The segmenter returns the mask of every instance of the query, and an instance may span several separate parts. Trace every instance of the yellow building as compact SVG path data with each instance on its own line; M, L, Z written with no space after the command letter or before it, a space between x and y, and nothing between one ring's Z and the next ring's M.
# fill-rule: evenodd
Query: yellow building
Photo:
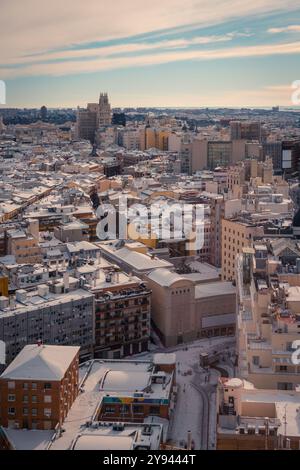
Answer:
M3 296L8 297L8 277L4 276L0 276L0 297Z

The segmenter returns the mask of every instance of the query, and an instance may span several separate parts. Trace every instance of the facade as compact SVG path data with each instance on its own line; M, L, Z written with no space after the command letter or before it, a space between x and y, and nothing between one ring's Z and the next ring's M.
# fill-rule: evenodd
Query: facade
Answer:
M189 275L179 275L166 269L158 269L147 275L147 282L152 291L152 320L163 343L168 347L187 342L203 337L230 335L234 334L236 317L235 318L236 306L235 288L228 282L210 282L206 278L197 285Z
M1 413L0 418L1 426L7 428L45 430L54 429L57 425L61 425L66 417L68 412L77 396L79 379L78 375L79 355L79 347L61 346L50 346L39 343L26 345L14 360L0 376L1 402Z
M251 141L261 141L264 134L260 121L231 121L230 124L231 140L236 140L243 139Z
M29 292L22 290L16 291L16 296L10 299L2 297L0 315L0 339L6 343L6 363L10 363L26 344L30 344L42 340L45 344L62 345L77 345L81 347L81 357L91 357L94 340L94 295L86 290L79 289L63 293L57 293L51 292L52 286L40 285L37 290Z
M244 248L237 259L237 276L238 314L237 345L239 362L238 367L240 377L253 383L255 387L260 389L295 390L299 383L300 366L291 359L294 349L293 342L298 340L300 321L300 300L299 287L300 277L299 250L296 242L283 239L281 244L275 241L254 243L252 248Z
M110 126L112 118L111 117L111 109L107 93L100 93L99 101L98 120L98 127L101 127Z
M250 245L255 236L263 236L264 232L263 227L259 224L247 222L241 218L227 219L223 218L222 223L222 264L222 280L235 280L236 266L236 256L240 254L243 248Z
M127 286L116 286L113 291L107 290L95 295L96 299L95 314L95 340L94 353L95 357L102 357L107 358L111 357L115 359L148 350L150 334L151 291L147 289L145 285L140 285L129 282Z
M95 137L96 131L100 128L112 125L111 124L111 110L107 94L105 93L101 93L99 99L99 103L89 103L86 109L82 109L78 108L77 110L76 133L76 137L79 139L89 140L91 143L95 143Z

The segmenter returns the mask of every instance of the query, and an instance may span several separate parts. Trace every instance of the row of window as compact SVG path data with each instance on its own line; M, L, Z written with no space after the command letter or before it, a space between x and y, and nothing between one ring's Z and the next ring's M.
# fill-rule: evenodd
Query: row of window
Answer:
M177 291L179 290L173 291L172 290L172 295L176 294L189 293L190 291L190 289L182 289L184 290L181 290Z
M38 411L37 408L33 408L30 410L27 408L23 408L22 410L22 414L26 416L29 416L27 415L31 414L31 416L36 416L38 415ZM51 409L49 408L44 408L44 416L50 418L51 416ZM9 407L8 410L8 415L10 415L11 416L16 414L16 410L15 407Z
M30 400L33 403L37 403L38 402L38 398L36 395L32 395L31 398L31 400L29 399L30 397L27 395L23 395L23 401L24 403L28 403ZM44 398L44 402L46 403L50 403L52 402L52 398L51 395L45 395ZM8 396L8 400L9 402L13 402L16 401L16 395L12 394L9 394Z
M52 384L48 382L45 382L43 385L44 390L48 390L52 389ZM14 389L15 387L15 381L9 381L8 384L8 389ZM28 390L30 388L30 384L26 382L23 383L23 388L24 390ZM36 382L32 382L31 384L31 388L32 390L36 390L37 388L37 384Z

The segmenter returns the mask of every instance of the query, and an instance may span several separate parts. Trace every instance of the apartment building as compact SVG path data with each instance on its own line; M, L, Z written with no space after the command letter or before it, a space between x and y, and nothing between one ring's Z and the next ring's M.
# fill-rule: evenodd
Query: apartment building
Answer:
M16 295L9 298L2 296L0 300L0 339L6 343L6 361L8 365L26 344L31 344L41 339L45 344L62 345L77 345L81 347L81 357L91 357L94 340L94 294L80 288L69 292L64 292L64 285L62 281L48 285L41 285L29 291L22 289L16 291Z
M40 247L39 246L38 237L34 237L32 234L28 233L21 229L15 230L9 230L7 233L7 254L12 255L15 257L17 263L23 264L28 263L39 263L42 259Z
M94 351L95 357L102 357L106 358L111 357L115 359L148 350L150 334L151 291L144 284L128 282L128 286L120 286L111 291L109 286L106 291L99 294L95 294L96 298L95 305L95 342Z
M243 248L241 253L237 258L237 293L238 299L237 346L239 362L238 366L239 376L253 383L257 389L296 390L299 383L300 365L293 361L294 341L299 339L300 317L300 254L297 241L283 239L281 244L276 241L254 243L251 248Z
M66 417L78 393L79 378L78 374L79 356L79 347L71 346L62 346L46 345L40 343L26 345L6 369L0 377L1 403L0 407L1 411L0 418L1 426L14 429L43 430L54 429L57 425L61 425Z
M221 248L222 246L221 252L222 260L221 264L222 268L222 280L231 281L235 280L236 266L236 257L241 253L243 248L251 245L253 239L257 236L263 236L264 230L260 224L248 222L242 217L230 219L223 218L221 222Z
M98 260L76 267L75 276L81 279L85 278L84 287L95 296L95 317L94 330L95 336L94 357L116 359L148 350L150 334L151 291L141 279L123 272L99 256Z

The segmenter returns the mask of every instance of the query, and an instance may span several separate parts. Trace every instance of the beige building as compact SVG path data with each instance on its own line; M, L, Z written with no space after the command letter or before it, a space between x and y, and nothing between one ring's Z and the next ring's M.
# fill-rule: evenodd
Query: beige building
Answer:
M241 253L243 248L251 245L252 241L255 236L263 236L263 227L254 223L247 222L241 218L229 219L222 219L221 241L222 251L222 280L235 280L235 275L236 257Z
M27 234L25 230L11 230L7 232L7 254L15 256L16 262L22 264L39 263L42 259L41 250L39 246L39 241L38 236L39 232L38 227L38 222L30 221L29 229Z
M257 388L264 389L295 390L299 382L300 365L295 360L293 353L295 350L294 341L299 339L300 317L300 252L295 241L284 240L281 246L276 241L255 243L252 248L244 248L237 259L237 293L238 299L237 344L239 363L239 376L253 383Z
M192 341L198 338L204 337L230 335L234 333L235 327L236 296L234 286L228 282L220 282L211 269L203 272L202 277L197 279L195 275L179 275L167 269L158 269L147 275L148 286L152 291L152 319L164 344L169 347L180 343Z
M299 449L300 442L299 419L300 390L291 392L279 390L260 390L255 388L252 383L236 378L221 380L218 387L218 410L217 443L217 450L252 450Z

